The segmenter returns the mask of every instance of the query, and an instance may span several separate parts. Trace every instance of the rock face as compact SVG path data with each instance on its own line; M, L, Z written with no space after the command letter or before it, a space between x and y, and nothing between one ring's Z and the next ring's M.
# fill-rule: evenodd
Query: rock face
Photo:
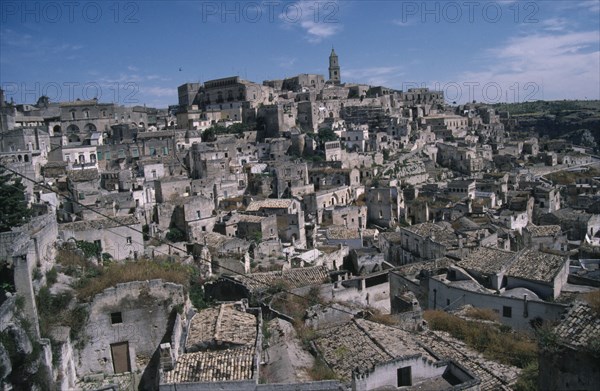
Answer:
M7 326L6 331L13 340L15 344L15 352L19 357L23 358L28 355L32 353L33 349L32 343L29 337L24 329L20 327L13 323L12 323Z
M12 366L8 352L5 348L3 344L0 343L0 380L5 380L12 371Z

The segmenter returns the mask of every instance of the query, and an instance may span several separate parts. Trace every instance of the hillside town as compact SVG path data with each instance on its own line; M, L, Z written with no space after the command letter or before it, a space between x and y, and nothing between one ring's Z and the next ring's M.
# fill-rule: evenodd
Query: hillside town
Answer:
M178 102L167 108L123 106L94 99L54 102L43 96L29 104L9 103L0 89L0 178L2 213L0 234L0 389L5 390L484 390L600 390L600 163L599 148L549 136L507 111L486 103L448 104L443 92L420 87L402 91L384 86L344 82L343 59L332 49L323 59L329 75L305 74L258 83L235 76L177 86Z

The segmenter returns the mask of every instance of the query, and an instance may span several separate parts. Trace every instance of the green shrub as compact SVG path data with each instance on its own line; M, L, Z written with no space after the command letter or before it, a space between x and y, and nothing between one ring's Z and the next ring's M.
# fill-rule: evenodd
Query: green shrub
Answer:
M312 367L308 371L309 376L311 377L313 381L334 380L338 378L335 373L322 359L317 357L314 362Z
M33 269L32 276L33 280L38 280L42 278L42 274L41 270L37 267Z
M181 242L186 240L186 236L185 235L182 231L175 227L173 227L167 232L166 237L166 239L172 242Z
M46 272L46 277L47 285L50 286L57 282L58 272L54 266L53 268L52 268Z
M520 374L518 378L516 383L513 388L516 391L538 391L538 381L539 373L538 362L534 361L527 365Z

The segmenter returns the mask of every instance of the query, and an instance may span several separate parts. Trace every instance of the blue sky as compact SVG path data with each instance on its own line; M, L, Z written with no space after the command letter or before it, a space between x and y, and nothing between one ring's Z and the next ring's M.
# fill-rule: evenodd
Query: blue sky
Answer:
M474 100L485 102L566 99L600 99L600 0L536 1L343 1L110 1L44 1L27 2L4 0L0 3L0 85L14 102L33 102L42 93L61 101L98 96L101 101L129 105L140 104L161 107L177 103L177 85L235 75L257 82L305 73L327 74L328 56L333 45L339 56L343 81L382 85L400 89L421 86L443 90L449 102Z

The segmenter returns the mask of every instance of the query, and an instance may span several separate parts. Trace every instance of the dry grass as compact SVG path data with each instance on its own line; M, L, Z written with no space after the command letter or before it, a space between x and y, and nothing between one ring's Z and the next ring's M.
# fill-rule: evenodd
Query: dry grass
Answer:
M600 290L597 290L586 294L584 297L585 300L596 313L596 314L600 315Z
M487 321L492 321L494 322L499 320L499 315L492 310L485 308L477 308L473 307L468 309L465 313L466 316L470 318Z
M299 321L303 319L307 310L309 306L309 303L307 299L286 293L281 293L276 295L271 303L271 307L277 311L291 317L292 318Z
M424 317L428 322L430 327L435 330L440 330L448 332L454 337L465 342L470 347L482 353L487 357L505 364L513 365L522 368L537 360L538 348L537 343L532 339L526 335L514 332L504 332L496 325L464 320L458 317L442 311L435 311L429 310L424 312Z
M100 270L100 274L97 276L83 279L77 289L77 294L80 299L87 300L106 289L120 283L136 281L143 281L155 279L160 279L182 285L188 288L191 271L186 266L175 263L159 263L146 260L126 263L124 264L112 264Z
M308 308L318 304L324 304L325 300L322 298L320 288L317 286L311 287L306 295L300 296L286 292L284 291L288 290L288 284L283 280L281 280L282 287L277 287L279 280L269 289L275 289L274 291L279 293L274 296L271 305L272 308L299 321L303 319Z
M389 326L396 326L400 324L399 319L390 314L385 314L377 309L371 308L370 311L371 312L367 319L367 320L383 324Z

